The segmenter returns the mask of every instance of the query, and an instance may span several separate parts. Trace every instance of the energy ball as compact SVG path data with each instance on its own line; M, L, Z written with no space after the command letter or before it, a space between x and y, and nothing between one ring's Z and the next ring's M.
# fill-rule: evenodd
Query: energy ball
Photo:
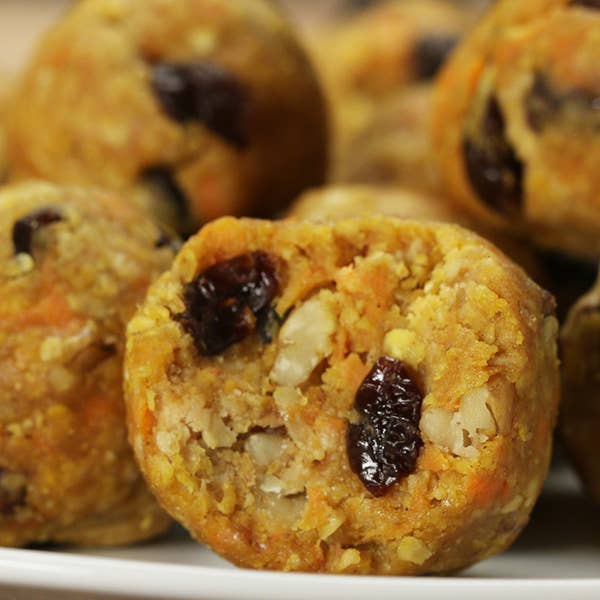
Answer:
M439 186L439 177L430 140L431 101L432 91L431 84L415 85L405 88L388 99L383 100L374 112L364 124L356 129L342 156L333 164L332 179L337 182L411 186L413 189L438 192Z
M164 531L170 522L148 491L127 441L122 385L122 367L125 342L125 325L142 299L151 280L169 266L174 252L163 233L137 209L108 193L31 183L5 188L0 194L0 481L0 546L17 546L47 542L92 545L127 544L152 537Z
M128 328L126 360L126 399L131 441L142 471L161 504L197 538L234 563L244 567L334 573L408 574L449 572L506 549L526 523L547 471L557 402L556 324L552 298L485 240L457 226L403 221L387 217L367 217L328 224L222 219L206 226L184 246L170 270L157 280Z
M534 0L526 2L503 0L498 3L454 52L438 80L433 113L433 142L445 188L455 201L489 224L523 234L545 248L574 257L596 259L600 256L600 120L598 108L600 101L600 66L597 59L600 48L600 4L584 0Z
M336 181L375 181L360 178L365 169L358 168L373 161L370 147L365 152L364 139L372 128L377 129L382 114L394 113L395 109L386 105L397 102L396 98L413 85L427 88L440 67L471 21L468 12L445 0L394 0L370 3L363 11L356 7L337 23L308 38L316 64L322 75L333 118L334 150L331 177ZM393 167L388 165L386 179L375 180L378 184L390 180L389 170L395 168L394 179L406 184L424 180L422 187L429 185L431 156L427 155L429 144L423 149L424 140L428 135L429 94L416 92L403 102L398 116L389 116L396 123L383 125L385 141L394 146ZM422 175L418 172L423 163L425 167ZM398 131L390 132L389 127L396 127Z
M581 299L571 310L561 334L562 346L562 374L563 390L561 406L562 433L571 457L588 491L596 501L600 503L600 444L598 433L600 426L600 277L593 289Z
M180 212L190 211L198 224L225 215L273 216L306 187L321 183L326 168L327 130L324 104L317 80L304 53L277 8L265 0L83 0L77 3L42 41L17 92L17 104L11 118L11 167L15 178L39 177L62 183L90 184L135 192L134 196L173 206L154 209L163 218L184 229Z

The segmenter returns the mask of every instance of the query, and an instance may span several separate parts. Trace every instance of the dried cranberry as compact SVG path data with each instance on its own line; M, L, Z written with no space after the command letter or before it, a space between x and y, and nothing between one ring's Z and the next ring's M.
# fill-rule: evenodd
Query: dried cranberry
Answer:
M164 110L172 118L180 122L198 121L233 145L243 149L248 143L245 120L248 97L246 91L235 77L217 65L209 62L183 63L161 62L153 66L152 73L152 87Z
M25 216L15 222L13 228L12 235L15 254L25 253L31 255L33 247L33 236L42 227L61 221L63 217L59 211L53 207L44 207Z
M423 80L431 79L435 76L458 41L458 37L451 35L433 35L422 38L416 42L413 51L413 59L415 67L415 73L417 78Z
M422 444L419 427L422 399L422 395L401 361L388 357L382 357L376 363L358 389L355 399L355 407L361 417L358 423L349 425L347 437L347 450L351 468L357 474L368 491L375 496L382 496L395 482L415 471L418 452Z
M185 312L176 316L183 327L193 338L198 352L203 355L218 355L232 345L241 341L254 332L261 321L271 309L270 304L280 289L274 259L265 252L258 251L252 253L241 255L215 265L207 269L186 286L184 293Z
M506 214L515 214L520 210L523 198L523 165L517 156L506 135L505 121L499 105L496 98L492 97L488 100L476 138L466 137L463 148L467 173L474 190L482 201L498 212Z

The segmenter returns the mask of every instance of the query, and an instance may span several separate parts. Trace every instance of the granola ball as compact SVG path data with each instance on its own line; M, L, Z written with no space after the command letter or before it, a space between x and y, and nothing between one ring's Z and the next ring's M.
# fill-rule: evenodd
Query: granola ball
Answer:
M332 180L340 182L409 186L415 189L427 191L437 191L439 187L439 178L431 147L429 131L431 111L432 84L410 85L388 99L383 100L367 121L353 133L352 139L346 146L344 152L332 166Z
M208 225L186 244L169 271L156 281L128 329L126 360L126 397L130 438L143 473L161 504L197 538L234 563L245 567L336 573L408 574L448 572L463 567L506 548L526 523L547 471L557 400L556 324L552 299L485 240L457 226L404 221L387 217L366 217L325 224L290 221L272 222L226 218Z
M19 88L15 110L11 117L11 166L15 178L39 177L63 183L95 184L118 189L135 190L135 195L170 199L174 213L186 206L199 223L227 214L271 216L279 211L304 188L321 182L326 166L326 122L323 98L309 62L286 22L272 3L265 0L83 0L75 4L41 44Z
M174 253L161 231L140 212L113 195L81 189L30 183L3 189L0 198L0 545L13 546L50 542L95 545L125 544L149 538L165 530L169 521L150 494L140 474L127 440L122 389L122 366L125 341L125 327L151 280L169 266Z
M459 210L440 195L420 192L407 188L366 185L342 185L338 184L306 192L293 204L288 213L289 217L314 221L327 221L374 215L378 214L423 221L436 221L458 224L475 232L492 242L501 249L527 272L531 278L545 287L550 281L543 264L527 245L518 239L483 226L464 211Z
M503 0L496 5L456 50L439 78L433 112L433 140L445 188L455 201L489 224L521 233L546 248L580 258L597 259L600 255L600 114L600 64L597 59L600 48L600 4L589 0Z
M364 181L353 175L359 165L373 160L370 156L372 150L364 151L363 139L371 128L379 128L380 119L397 120L394 124L382 122L382 127L394 126L398 128L399 136L385 130L385 139L400 154L393 167L399 169L398 177L402 183L420 182L421 177L428 184L429 166L422 176L413 169L432 162L431 157L423 155L423 140L427 135L427 124L429 105L428 95L416 93L400 107L400 116L381 117L381 113L394 113L394 108L386 108L402 91L413 85L426 86L433 78L448 54L472 19L468 12L460 9L455 2L443 0L391 0L386 2L376 2L364 10L352 12L334 26L325 28L309 40L315 62L322 75L333 117L334 149L332 177L340 181Z
M562 374L563 390L561 406L562 433L572 459L589 493L600 503L600 442L598 434L600 427L600 277L592 290L584 296L580 300L571 310L566 323L561 333L562 343Z

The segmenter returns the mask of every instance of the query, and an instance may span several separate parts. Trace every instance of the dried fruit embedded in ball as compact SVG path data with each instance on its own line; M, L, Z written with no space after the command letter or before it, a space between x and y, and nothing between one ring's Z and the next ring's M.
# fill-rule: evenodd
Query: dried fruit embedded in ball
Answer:
M257 324L267 319L265 314L272 309L271 303L279 290L279 282L274 259L265 252L258 251L238 256L208 268L186 286L184 293L185 313L178 314L176 318L193 338L198 352L207 356L219 354L234 344L240 342L256 330Z
M25 216L15 222L12 233L13 243L15 254L25 253L32 255L33 237L40 228L61 221L63 218L61 214L56 208L50 207L44 207Z
M424 80L430 79L434 77L456 44L458 40L456 36L446 35L438 35L425 37L419 40L415 45L413 53L413 59L415 66L415 73L418 78Z
M198 121L233 145L242 148L248 143L245 121L247 102L247 93L235 77L217 65L207 62L191 64L162 62L154 66L152 72L152 86L165 112L172 118L180 122Z
M478 128L478 134L475 138L467 136L463 144L463 151L467 173L474 190L482 201L498 212L511 215L519 211L521 207L523 196L523 166L506 136L505 121L498 101L492 96L487 102L481 122Z
M367 489L375 496L382 496L397 481L414 471L419 449L422 443L419 427L422 399L422 395L401 361L388 357L383 357L378 360L357 391L355 402L355 407L360 416L359 423L349 425L347 439L347 449L351 468L359 477Z

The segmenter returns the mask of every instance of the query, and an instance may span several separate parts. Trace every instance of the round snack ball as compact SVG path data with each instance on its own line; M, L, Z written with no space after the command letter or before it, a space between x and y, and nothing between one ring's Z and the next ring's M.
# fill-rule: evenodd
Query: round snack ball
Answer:
M471 20L468 12L445 0L392 0L385 2L377 2L363 10L348 14L346 18L308 38L316 66L322 75L325 90L331 106L334 140L332 175L336 180L344 180L343 174L361 159L365 152L359 138L386 109L384 105L406 88L416 83L423 85L432 80L452 48L458 41ZM402 108L410 113L404 117L414 131L414 120L420 127L426 120L421 112L428 110L428 101L421 97L409 107ZM397 145L407 140L410 148L405 152L410 157L415 153L414 146L420 145L407 134ZM405 170L418 182L419 178L407 166ZM426 135L426 129L420 135Z
M600 442L598 434L600 426L600 277L592 290L584 296L579 301L571 310L561 333L562 348L562 381L563 389L561 405L562 433L570 455L588 491L596 501L600 503Z
M436 221L458 224L475 232L492 242L501 249L518 264L537 282L545 287L549 279L543 264L527 245L518 239L484 226L469 216L466 212L455 207L439 194L427 193L399 187L395 187L352 184L354 185L334 185L306 192L291 206L287 217L315 221L328 221L381 214L406 219L414 219L422 221Z
M197 538L234 563L245 567L338 573L409 574L445 572L460 568L506 548L526 523L547 471L557 400L556 324L552 299L485 240L457 226L404 221L387 217L367 217L328 224L223 219L205 227L183 247L171 270L157 280L128 329L126 360L126 399L131 441L144 475L163 506Z
M533 0L526 2L503 0L496 5L457 49L438 80L433 113L433 140L446 190L459 203L480 219L494 225L522 233L544 247L576 256L597 259L600 255L600 149L598 105L600 96L600 67L597 58L600 47L600 12L598 3L581 0Z
M50 542L96 545L126 544L149 538L165 530L170 521L151 496L139 472L127 441L122 388L122 366L125 341L125 325L142 299L150 281L169 266L174 253L163 233L142 213L113 195L81 189L31 183L5 188L0 194L0 505L0 545L13 546Z
M269 216L277 213L305 187L321 183L326 167L326 119L323 99L316 79L306 57L277 8L265 0L81 0L43 40L19 88L15 110L11 116L11 167L15 178L41 177L59 182L97 185L158 195L174 204L170 213L189 209L199 223L227 214Z
M416 189L437 191L439 187L439 179L431 147L429 131L430 125L432 86L428 84L409 86L394 96L381 102L377 109L364 124L353 133L352 140L345 145L332 167L332 179L339 182L383 184L388 185L406 185Z

